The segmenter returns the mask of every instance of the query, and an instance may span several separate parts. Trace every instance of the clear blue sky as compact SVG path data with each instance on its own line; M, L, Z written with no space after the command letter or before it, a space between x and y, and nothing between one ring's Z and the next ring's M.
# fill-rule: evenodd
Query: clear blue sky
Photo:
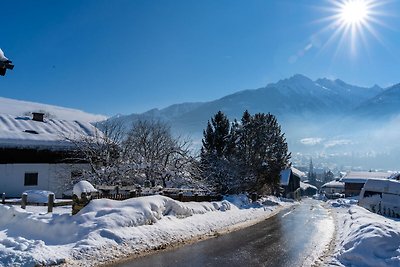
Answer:
M8 57L15 63L15 69L0 79L0 96L77 108L90 112L107 114L142 112L155 107L162 108L174 103L212 100L240 90L262 87L269 83L300 73L315 79L320 77L339 78L350 83L369 86L376 84L384 86L400 82L400 20L395 11L400 11L400 1L388 1L370 11L380 23L370 23L379 38L367 32L363 38L356 36L356 49L350 50L350 34L343 34L342 44L338 36L327 42L336 30L324 19L334 14L332 1L310 0L186 0L154 1L142 0L22 1L2 1L1 6L0 46Z

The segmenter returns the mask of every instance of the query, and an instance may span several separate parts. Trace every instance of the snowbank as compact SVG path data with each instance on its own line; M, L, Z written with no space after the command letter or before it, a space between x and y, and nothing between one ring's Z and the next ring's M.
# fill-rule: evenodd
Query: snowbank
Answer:
M378 215L356 205L356 200L339 199L334 201L329 202L334 209L333 209L337 222L337 243L335 251L334 258L331 263L336 265L343 266L361 267L369 266L373 267L386 266L400 266L400 221Z
M269 205L260 203L251 203L243 196L231 197L219 202L182 203L163 196L150 196L120 201L115 201L106 199L94 200L76 215L72 216L64 212L49 214L26 211L14 206L0 205L0 266L32 266L36 264L50 265L64 263L68 265L93 266L133 254L168 246L169 244L182 242L189 239L201 238L205 235L213 235L218 232L237 225L263 219L282 205L292 205L273 198L263 201Z

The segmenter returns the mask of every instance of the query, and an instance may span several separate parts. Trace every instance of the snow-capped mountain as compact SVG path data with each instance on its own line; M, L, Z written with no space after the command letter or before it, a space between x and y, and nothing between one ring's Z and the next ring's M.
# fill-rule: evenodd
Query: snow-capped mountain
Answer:
M51 117L63 120L73 120L89 122L93 122L102 121L108 118L103 115L91 114L80 110L50 105L32 102L18 100L0 97L0 113L9 115L20 116L24 115L31 114L31 112L43 112L49 114Z
M296 75L258 89L240 91L210 102L177 104L163 109L154 109L141 114L114 117L129 128L136 119L158 119L168 122L175 133L182 135L188 135L198 144L208 120L219 110L223 111L230 119L241 118L242 114L246 109L253 114L258 112L271 113L277 116L287 139L294 161L300 159L307 164L311 156L317 163L319 158L324 162L333 162L337 165L346 166L350 163L356 166L363 166L367 168L390 168L400 169L396 160L397 156L393 156L396 150L400 151L400 145L396 147L398 133L400 129L400 116L396 119L396 114L400 114L400 85L385 89L378 86L366 87L352 85L338 79L334 80L323 78L314 81L302 75Z
M395 84L397 85L392 86L373 97L365 101L358 106L355 111L356 115L363 116L373 118L389 118L397 116L400 114L400 84Z
M283 122L289 119L298 118L304 118L308 120L318 119L322 117L343 116L350 113L362 103L384 91L378 86L368 88L351 85L339 80L319 79L314 81L302 75L296 75L292 77L270 84L265 87L253 90L246 90L235 93L213 101L201 103L192 103L176 104L160 110L154 109L141 114L133 114L126 116L119 116L118 120L131 124L132 121L140 118L153 118L163 120L169 122L174 130L179 132L190 133L195 135L200 133L206 123L217 111L221 110L231 118L240 118L244 110L248 109L251 113L262 112L266 113L269 112L275 115Z

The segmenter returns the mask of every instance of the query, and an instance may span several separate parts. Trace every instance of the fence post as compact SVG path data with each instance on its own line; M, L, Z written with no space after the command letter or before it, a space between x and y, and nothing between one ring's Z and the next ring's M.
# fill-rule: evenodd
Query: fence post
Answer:
M27 194L25 193L22 194L21 203L21 207L22 209L26 209L27 201Z
M252 201L252 202L256 202L258 197L257 193L252 193L251 197Z
M197 202L198 202L198 193L195 193L194 196L194 201Z
M178 200L181 202L183 202L183 193L181 190L178 195Z
M6 193L3 192L2 195L2 204L5 204L5 199Z
M133 198L137 197L137 193L136 190L131 190L129 193L129 197L132 198Z
M48 195L48 213L52 213L53 212L54 202L54 194L52 193Z

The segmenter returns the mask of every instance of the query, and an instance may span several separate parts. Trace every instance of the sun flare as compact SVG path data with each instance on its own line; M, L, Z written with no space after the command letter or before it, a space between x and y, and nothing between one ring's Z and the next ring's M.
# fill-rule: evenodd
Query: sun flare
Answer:
M344 2L341 7L340 10L340 19L346 24L359 24L366 23L367 20L370 12L369 7L367 2L362 0L349 0L351 1Z
M330 32L329 36L323 47L324 48L332 44L336 46L335 56L342 51L349 51L351 56L355 56L364 52L368 49L368 43L375 39L383 45L385 46L383 39L378 31L381 26L386 26L384 19L387 13L386 10L386 6L390 0L326 0L330 6L325 7L323 10L327 11L329 15L320 21L329 22L321 32Z

